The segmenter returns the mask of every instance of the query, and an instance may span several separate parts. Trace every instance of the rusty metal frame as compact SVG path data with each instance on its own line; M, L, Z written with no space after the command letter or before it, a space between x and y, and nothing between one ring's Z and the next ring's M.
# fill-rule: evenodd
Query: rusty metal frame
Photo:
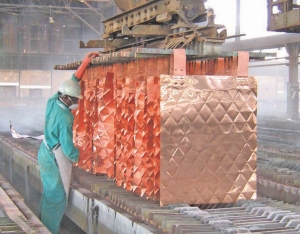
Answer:
M300 32L300 21L299 17L300 13L299 5L293 3L293 0L268 0L268 6L267 4L268 12L268 24L267 29L270 31L286 32L291 33L295 33ZM275 9L277 9L277 12L274 12Z
M103 36L103 39L111 38L113 35L122 30L122 26L124 25L130 28L136 25L141 24L147 23L154 24L158 21L160 22L165 21L170 21L171 17L164 17L166 13L170 13L172 15L176 14L180 19L174 27L188 27L193 28L197 27L193 23L194 19L197 22L204 21L206 18L206 10L204 4L204 0L198 1L200 0L171 0L169 1L159 0L157 1L150 1L141 5L131 5L126 7L126 11L111 18L104 21L105 28L105 32ZM191 6L193 6L193 9L187 9ZM192 13L186 12L188 11Z

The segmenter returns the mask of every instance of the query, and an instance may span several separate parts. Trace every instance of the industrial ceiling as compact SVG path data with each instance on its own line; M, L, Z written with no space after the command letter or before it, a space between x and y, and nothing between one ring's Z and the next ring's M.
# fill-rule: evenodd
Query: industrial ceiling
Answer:
M114 4L113 0L95 0L91 1L81 0L2 0L0 3L0 14L11 14L15 15L31 13L35 13L39 12L40 13L49 14L50 8L53 14L73 14L73 12L80 14L96 14L101 15L105 8L110 7Z
M0 3L0 15L7 17L5 15L26 17L28 15L43 15L49 17L49 23L55 23L51 21L56 18L61 16L73 18L76 18L82 21L85 25L89 27L100 36L102 34L99 29L102 21L110 17L112 13L117 12L117 8L116 8L113 0L94 0L90 1L86 0L2 0ZM110 12L112 8L114 12Z

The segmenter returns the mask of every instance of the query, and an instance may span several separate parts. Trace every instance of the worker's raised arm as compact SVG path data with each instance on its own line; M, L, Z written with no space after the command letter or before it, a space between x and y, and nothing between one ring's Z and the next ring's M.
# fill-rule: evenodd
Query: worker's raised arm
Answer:
M76 78L80 80L83 76L86 70L86 69L94 58L99 56L99 53L97 52L91 52L87 54L84 58L81 64L78 68L74 74Z

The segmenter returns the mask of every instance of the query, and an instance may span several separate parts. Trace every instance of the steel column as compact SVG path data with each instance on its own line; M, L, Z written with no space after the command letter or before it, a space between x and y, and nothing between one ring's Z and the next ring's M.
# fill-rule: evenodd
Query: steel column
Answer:
M299 91L298 70L298 62L299 48L299 44L293 43L295 44L290 44L286 45L286 49L289 54L289 80L287 83L287 117L293 120L297 120L299 117Z

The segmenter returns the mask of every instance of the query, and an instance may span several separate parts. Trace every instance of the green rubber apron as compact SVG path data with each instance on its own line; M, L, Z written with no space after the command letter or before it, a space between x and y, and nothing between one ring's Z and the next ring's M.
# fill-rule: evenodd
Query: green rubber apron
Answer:
M61 177L65 191L67 199L67 203L68 203L68 199L70 184L71 180L72 168L72 162L69 158L65 156L61 148L63 148L59 145L56 149L55 146L52 152L54 153L59 169Z
M55 157L59 170L66 195L67 205L68 203L68 199L70 184L71 180L72 168L72 161L67 157L65 155L62 150L62 148L60 144L57 144L53 149L51 152ZM50 150L47 144L45 139L44 138L44 143L48 149L49 150Z

